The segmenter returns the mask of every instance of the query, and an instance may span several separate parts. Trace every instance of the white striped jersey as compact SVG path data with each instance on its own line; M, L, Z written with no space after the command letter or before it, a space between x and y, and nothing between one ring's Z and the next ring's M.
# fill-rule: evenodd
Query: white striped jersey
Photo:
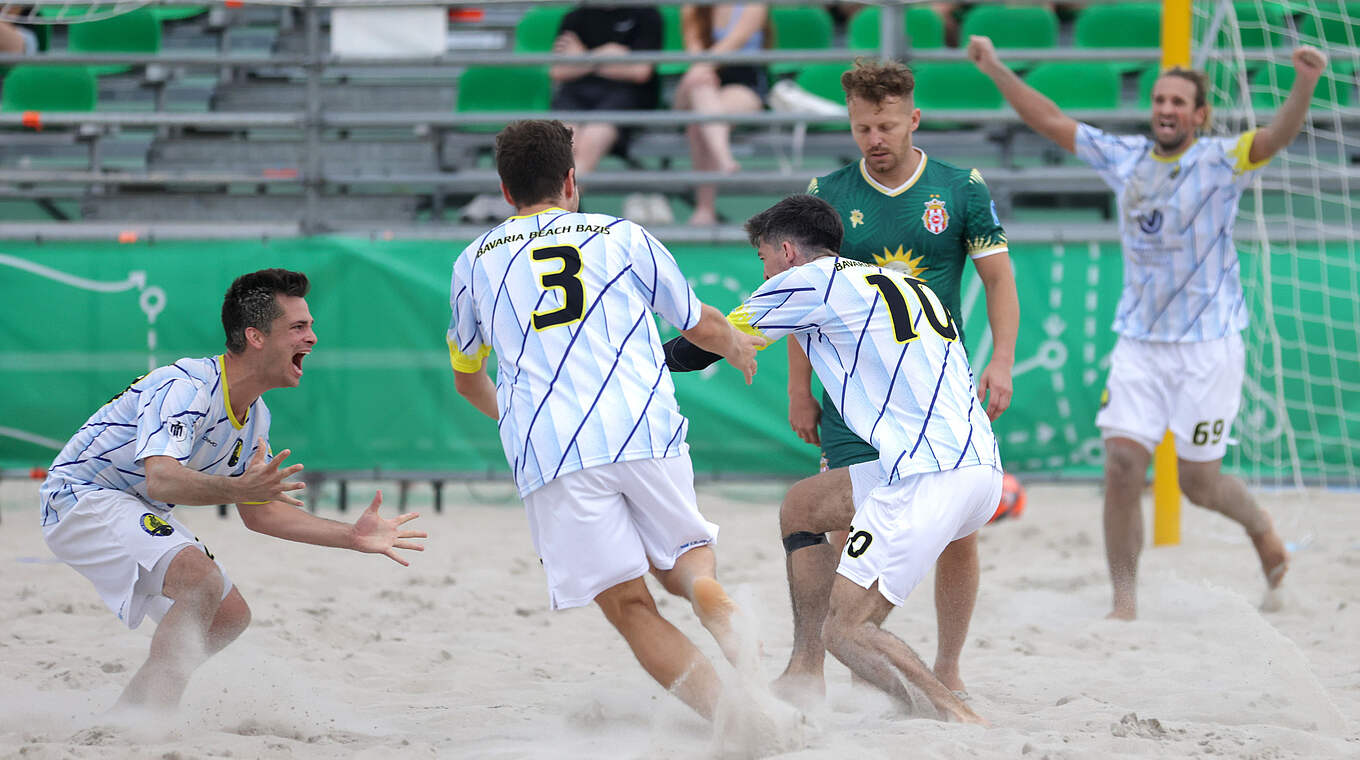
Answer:
M1156 156L1153 141L1145 136L1114 136L1082 123L1076 132L1075 155L1094 168L1117 195L1124 261L1124 283L1113 330L1126 337L1158 342L1194 342L1214 340L1245 329L1247 317L1240 277L1239 260L1232 234L1241 195L1268 160L1252 165L1249 156L1255 130L1235 137L1200 137L1177 157Z
M42 525L55 524L83 494L92 489L120 490L166 511L175 505L152 499L147 495L144 458L161 455L173 457L187 468L212 475L229 476L242 474L254 452L257 438L269 439L270 413L261 397L248 408L244 422L234 419L221 355L203 358L185 358L149 372L96 411L65 445L52 464L41 488Z
M678 408L653 312L681 331L699 322L701 304L669 251L642 227L618 217L550 209L534 215L512 217L469 245L454 264L451 287L452 317L447 336L454 369L474 373L494 348L500 437L521 496L569 472L612 462L673 456L684 452L687 421Z
M828 256L792 268L770 278L728 317L733 322L771 340L795 333L822 384L851 430L877 450L888 484L908 475L986 464L1001 468L997 445L989 421L977 398L969 363L951 315L924 283L897 269L878 267L847 258Z

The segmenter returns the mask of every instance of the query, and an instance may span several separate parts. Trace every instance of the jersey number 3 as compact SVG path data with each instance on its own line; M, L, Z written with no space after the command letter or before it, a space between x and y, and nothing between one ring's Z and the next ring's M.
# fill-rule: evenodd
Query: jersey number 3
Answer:
M884 274L876 273L867 276L866 281L878 290L882 296L893 325L895 339L900 343L907 343L920 337L912 325L914 321L904 293L896 280ZM920 280L913 278L905 278L906 283L915 293L923 314L933 331L946 341L955 341L958 335L951 316L935 294Z
M535 261L560 259L563 265L560 270L540 275L540 283L545 290L555 288L562 290L562 307L549 311L537 311L532 314L533 329L541 330L556 326L574 323L582 317L585 301L584 284L578 276L581 270L580 251L574 247L561 245L536 249L531 252L531 258Z

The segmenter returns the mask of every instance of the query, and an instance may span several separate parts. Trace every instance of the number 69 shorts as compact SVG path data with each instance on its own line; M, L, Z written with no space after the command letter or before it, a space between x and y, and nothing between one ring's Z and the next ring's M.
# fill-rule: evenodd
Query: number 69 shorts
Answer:
M1188 461L1205 462L1223 458L1229 441L1232 424L1240 405L1244 372L1244 349L1241 335L1235 332L1227 337L1203 342L1181 343L1150 342L1120 336L1112 353L1110 374L1096 421L1104 439L1117 437L1135 440L1151 452L1169 428L1174 435L1177 456Z
M976 465L959 469L906 476L894 483L875 487L859 501L838 569L839 574L867 589L877 581L879 592L894 605L901 605L934 565L938 557L949 543L968 536L983 526L995 512L1002 490L1002 471L989 465ZM882 467L874 462L854 467Z

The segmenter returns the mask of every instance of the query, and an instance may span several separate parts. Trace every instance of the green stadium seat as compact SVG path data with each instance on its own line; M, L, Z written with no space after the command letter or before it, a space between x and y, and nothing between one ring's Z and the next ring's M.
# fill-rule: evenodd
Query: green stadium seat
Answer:
M1277 48L1284 44L1283 34L1286 28L1286 20L1287 12L1282 4L1265 0L1239 0L1232 5L1237 18L1241 46L1245 49L1258 49L1266 47ZM1218 39L1218 47L1230 47L1225 31L1220 33Z
M1078 48L1094 49L1107 48L1160 48L1162 3L1152 2L1133 2L1131 3L1103 4L1086 6L1079 11L1074 24L1074 46ZM1146 65L1146 61L1121 61L1115 62L1121 73L1135 71Z
M773 6L770 11L773 34L772 48L781 50L831 49L835 29L829 10L820 6ZM804 64L792 61L771 64L769 71L775 76L797 72Z
M1360 2L1321 2L1317 2L1317 14L1307 13L1299 21L1300 36L1303 42L1320 47L1333 46L1360 47ZM1334 55L1334 60L1341 57Z
M549 52L558 34L562 18L571 10L571 6L563 5L548 5L531 8L516 22L513 51L517 53L536 53Z
M193 18L208 12L209 7L205 5L154 5L151 9L154 16L160 21L175 21Z
M904 32L910 49L937 49L945 47L944 24L942 19L932 8L916 6L900 7L903 14ZM866 6L851 18L847 27L848 47L858 50L876 50L880 47L881 17L880 8L876 6Z
M1056 47L1058 34L1058 23L1056 15L1048 7L1036 6L980 5L967 12L963 19L960 32L960 39L966 41L973 35L981 35L989 37L997 49L1033 49ZM1031 63L1023 60L1007 63L1013 69L1019 70L1030 67Z
M948 61L919 61L913 67L916 83L914 95L915 105L922 110L922 129L953 129L959 127L959 123L939 121L933 118L932 111L945 109L1001 110L1005 99L991 80L970 62Z
M656 6L663 20L663 33L662 52L685 52L682 28L682 16L681 7L677 5ZM675 76L682 75L688 68L690 64L683 62L658 64L656 71L659 76Z
M103 53L133 53L151 55L159 53L161 46L161 25L149 7L142 7L126 13L99 20L72 24L68 33L68 50L72 53L96 54ZM131 65L109 64L88 67L96 75L118 73L132 69Z
M1041 63L1025 75L1024 80L1031 86L1051 99L1062 109L1116 109L1119 105L1121 86L1120 74L1116 66L1090 61L1066 61Z
M836 63L812 63L803 65L795 76L794 81L805 90L820 97L839 103L845 103L845 94L841 84L841 77L849 68L846 64ZM837 131L847 129L849 121L811 124L807 128L812 131Z
M32 64L17 65L5 75L0 100L0 111L11 112L34 111L68 111L75 112L94 111L97 103L97 86L95 78L86 67Z
M546 67L514 67L470 66L459 75L454 112L461 113L480 112L547 111L551 102L552 84ZM462 128L470 132L496 132L504 125L470 125Z
M1292 64L1276 63L1261 67L1251 78L1252 107L1259 109L1277 109L1284 101L1294 80L1295 74ZM1313 107L1346 107L1351 104L1356 83L1353 75L1329 67L1319 80L1315 88L1311 102Z

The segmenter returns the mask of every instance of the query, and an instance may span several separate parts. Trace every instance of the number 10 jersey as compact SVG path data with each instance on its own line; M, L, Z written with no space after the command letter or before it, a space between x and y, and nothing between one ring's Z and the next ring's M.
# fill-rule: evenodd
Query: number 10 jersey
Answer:
M570 212L554 208L533 215L512 217L467 246L454 264L451 287L452 316L447 337L454 369L474 373L492 349L497 357L496 379L500 437L521 496L561 476L584 468L620 461L676 456L684 452L687 421L679 412L653 312L681 331L697 325L701 304L669 251L640 225L608 215Z

